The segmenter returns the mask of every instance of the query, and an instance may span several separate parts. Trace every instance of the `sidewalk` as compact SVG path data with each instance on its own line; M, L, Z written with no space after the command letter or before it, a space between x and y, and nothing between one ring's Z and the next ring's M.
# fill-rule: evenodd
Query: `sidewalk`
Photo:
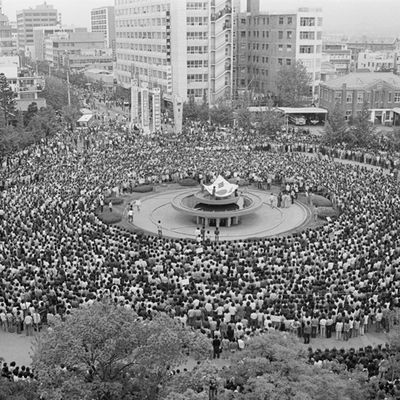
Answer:
M0 330L0 359L2 358L5 362L9 363L15 361L17 365L21 366L23 365L27 366L31 364L31 360L32 346L34 342L35 338L34 336L29 337L25 335L25 333L20 334L12 333L7 333Z

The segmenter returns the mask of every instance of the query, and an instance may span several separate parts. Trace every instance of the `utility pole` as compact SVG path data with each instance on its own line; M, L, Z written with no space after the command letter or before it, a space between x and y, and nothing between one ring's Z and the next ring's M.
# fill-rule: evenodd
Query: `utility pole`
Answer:
M69 67L67 70L67 86L68 102L68 106L71 107L71 99L70 88L69 71Z

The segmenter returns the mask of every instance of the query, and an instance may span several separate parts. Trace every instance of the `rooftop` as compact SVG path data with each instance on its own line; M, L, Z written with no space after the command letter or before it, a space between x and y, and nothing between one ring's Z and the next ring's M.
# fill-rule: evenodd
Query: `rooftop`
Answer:
M400 88L400 76L394 74L389 72L376 73L372 72L358 72L354 73L351 73L329 81L320 85L328 87L332 89L341 89L344 84L349 89L364 89L369 87L375 84L381 83L385 83L393 87Z

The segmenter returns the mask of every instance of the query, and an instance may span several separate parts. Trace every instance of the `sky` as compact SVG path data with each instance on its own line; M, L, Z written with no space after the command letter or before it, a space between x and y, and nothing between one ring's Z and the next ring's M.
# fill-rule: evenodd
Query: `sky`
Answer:
M331 33L342 33L350 36L363 34L371 36L390 37L400 36L400 0L260 0L263 10L278 11L286 11L309 6L322 8L324 17L324 32ZM90 27L90 9L114 4L114 0L47 0L47 4L52 4L62 15L63 24ZM44 1L38 0L2 0L4 13L12 20L16 20L16 11L25 8L34 7ZM186 1L184 0L171 0L175 1Z

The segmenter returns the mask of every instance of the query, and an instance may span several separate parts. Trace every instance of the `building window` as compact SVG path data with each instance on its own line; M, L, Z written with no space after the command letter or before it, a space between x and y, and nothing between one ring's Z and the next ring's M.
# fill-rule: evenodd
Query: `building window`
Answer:
M395 92L394 95L394 103L400 103L400 92Z
M388 101L389 103L392 102L392 92L388 92Z
M348 103L352 103L353 97L353 96L352 92L347 92L346 95L346 102Z
M287 39L292 39L292 31L287 31Z
M289 66L291 65L291 59L286 59L286 65Z
M301 31L300 34L300 39L307 40L314 40L315 38L315 32L309 31Z
M278 58L278 65L281 65L282 67L283 63L283 59L282 58Z
M283 31L279 31L278 34L278 39L283 39Z
M245 38L246 36L246 31L241 31L241 38Z
M291 44L287 44L286 46L286 50L289 51L293 50L292 49L292 45Z
M282 17L279 17L279 23L280 25L284 24L284 17L280 16Z
M357 102L358 104L362 104L364 100L364 97L363 92L358 92L357 97Z
M281 44L278 45L278 50L281 51L283 51L283 45Z
M304 46L300 46L300 51L298 51L302 54L310 54L314 52L314 46L306 46L302 45Z
M301 17L300 20L300 26L315 26L315 18L313 17Z
M293 20L293 18L292 17L288 17L288 21L287 22L288 24L292 24Z
M350 119L352 115L352 111L350 110L346 110L345 119L348 120Z
M341 91L337 91L336 93L335 91L335 102L341 102L342 98L342 93Z

